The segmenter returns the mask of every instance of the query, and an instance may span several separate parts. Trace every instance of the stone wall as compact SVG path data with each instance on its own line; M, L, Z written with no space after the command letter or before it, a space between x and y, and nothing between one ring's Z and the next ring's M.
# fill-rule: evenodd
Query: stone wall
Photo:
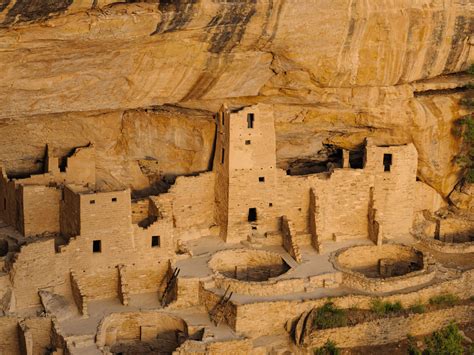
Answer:
M114 313L109 315L102 320L99 325L96 337L96 343L101 349L105 346L109 347L119 342L140 341L147 342L161 336L166 337L174 337L177 330L187 335L187 324L181 319L170 314L159 311L143 311L141 312L132 312Z
M301 253L298 245L295 240L296 232L294 225L291 221L288 220L286 216L283 216L281 220L282 237L283 241L283 246L288 253L296 262L301 263L302 259Z
M59 159L46 154L45 173L31 176L30 177L10 180L5 171L1 169L0 184L0 218L27 236L42 234L47 232L55 233L60 231L60 207L61 193L57 186L67 184L87 185L91 188L95 186L95 150L93 146L77 148L71 157L67 158L67 163L65 167L60 166Z
M18 326L18 319L15 317L9 317L5 316L0 318L0 334L2 335L0 338L0 354L11 355L21 355L19 343L20 345Z
M285 324L290 320L315 307L320 307L329 301L334 302L337 307L344 308L349 308L354 307L364 309L370 309L373 297L361 295L350 295L338 297L324 298L312 300L300 300L282 301L264 302L241 304L236 304L237 311L237 315L235 323L228 323L235 331L250 335L254 337L284 332ZM404 293L395 293L388 296L381 296L380 300L393 302L400 301L404 307L420 303L427 303L432 296L449 293L459 296L462 300L471 297L474 293L474 271L471 270L463 273L460 277L456 279L435 284L416 291ZM254 321L258 318L258 322Z
M374 192L374 208L378 211L377 218L383 230L383 237L391 239L408 235L412 226L414 209L416 197L416 193L417 151L413 144L397 146L377 146L373 144L371 140L367 140L366 155L366 163L364 169L368 169L375 175Z
M24 319L19 322L19 335L22 353L23 354L42 355L48 352L51 345L52 321L50 317L33 317Z
M336 343L338 348L346 348L362 346L370 346L381 345L400 341L407 338L407 334L414 336L424 335L435 331L447 325L452 321L459 323L468 323L474 320L474 306L456 306L451 308L443 309L422 314L412 314L408 316L398 317L384 318L369 322L360 323L354 326L328 329L314 331L304 340L305 346L311 349L322 346L330 339Z
M214 213L215 196L214 192L215 180L215 175L212 171L195 176L178 177L175 183L170 189L166 195L172 202L172 214L176 231L176 237L185 240L202 236L209 227L215 224ZM200 232L204 229L204 233Z
M80 285L83 303L95 299L118 296L118 265L125 264L130 275L128 282L131 293L154 292L159 290L166 273L168 260L174 257L172 220L165 208L160 219L145 229L131 223L130 190L101 193L89 193L81 188L71 185L65 192L62 207L63 218L61 227L68 235L76 235L69 239L68 243L59 247L56 253L54 239L43 240L23 246L13 263L11 276L16 303L19 309L40 305L40 300L37 293L40 288L72 298L70 278L70 269L74 272ZM100 240L100 247L94 251L94 244ZM84 309L88 304L81 304Z
M265 355L266 351L262 349L258 352L254 349L252 340L246 339L240 339L236 340L204 342L191 340L188 340L179 347L172 355L185 355L191 353L197 355L219 355L223 354L244 355L250 354L257 355Z
M46 232L51 233L58 233L60 230L60 210L61 190L57 188L53 187L30 185L24 185L20 187L20 193L22 196L20 211L20 232L24 235L31 236L41 234Z
M317 228L318 240L322 241L325 240L368 237L368 216L370 193L370 188L374 183L374 177L371 171L363 169L335 169L328 179L324 180L320 180L312 186L317 199L316 205L318 209L318 214L315 218Z
M237 242L246 239L254 231L261 233L278 230L279 225L278 220L279 214L272 204L277 204L275 200L275 194L277 183L276 172L275 133L272 107L264 105L258 105L228 114L224 106L218 114L218 130L214 163L214 170L217 174L216 183L216 198L219 202L216 206L216 219L221 227L221 236L229 242Z

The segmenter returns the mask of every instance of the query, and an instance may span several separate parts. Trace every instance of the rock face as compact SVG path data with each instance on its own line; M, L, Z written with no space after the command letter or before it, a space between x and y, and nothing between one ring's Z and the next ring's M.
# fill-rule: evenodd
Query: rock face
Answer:
M459 180L459 169L453 161L459 150L460 139L454 133L456 121L467 112L458 105L463 93L460 89L469 79L460 73L474 60L472 31L474 10L471 0L334 0L300 1L278 0L245 0L229 2L208 0L138 1L116 2L109 0L0 0L0 95L3 99L0 111L0 161L14 172L38 169L46 141L66 153L72 147L94 141L98 147L100 183L104 186L132 185L136 189L144 189L149 182L140 161L155 161L156 174L181 174L206 170L211 160L213 137L212 113L224 102L235 108L258 102L273 103L277 111L277 142L278 164L283 168L298 159L317 159L327 143L355 149L368 135L382 144L413 142L419 151L419 177L446 196ZM23 158L20 165L13 162Z

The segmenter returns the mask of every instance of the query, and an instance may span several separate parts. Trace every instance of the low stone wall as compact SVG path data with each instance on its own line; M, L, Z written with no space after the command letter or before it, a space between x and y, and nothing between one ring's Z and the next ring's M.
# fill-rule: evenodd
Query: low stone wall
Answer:
M407 334L414 336L424 335L435 331L447 325L451 321L455 321L459 323L467 323L474 320L474 306L458 306L422 314L413 314L406 317L402 317L384 318L368 322L358 324L351 327L344 327L320 330L315 330L303 341L305 346L311 349L322 346L329 340L333 341L341 348L347 348L361 346L370 346L386 344L399 341L407 338Z
M290 268L279 254L263 250L249 249L233 249L216 252L209 262L209 266L217 275L238 280L247 281L265 281L279 276L287 272Z
M160 333L165 337L173 336L177 330L187 335L187 324L181 319L169 314L159 311L151 311L143 312L133 312L113 313L103 319L98 326L98 331L96 337L96 343L101 349L105 346L111 346L122 341L140 341L145 342L155 340Z
M474 253L474 242L458 243L449 243L440 241L433 238L417 235L416 237L422 245L430 249L441 252L445 253L454 254L461 254Z
M266 296L305 292L306 287L308 280L304 278L292 279L271 280L269 281L257 282L241 281L224 277L220 275L215 277L215 283L217 288L224 289L228 288L235 293L245 295L262 296Z
M172 355L186 355L191 353L195 355L219 355L223 354L244 355L250 354L257 355L266 355L264 350L257 352L253 348L253 344L251 340L245 339L240 340L233 340L218 342L203 342L188 340L181 345Z
M296 233L296 229L292 221L288 220L286 216L281 217L282 238L283 242L283 246L289 254L296 262L301 263L302 259L301 253L298 245L295 240Z
M346 286L357 290L379 294L391 292L425 284L433 280L436 274L436 268L434 264L428 262L428 256L417 250L409 246L394 244L388 244L380 246L358 246L342 249L331 256L331 261L336 268L342 271L342 283ZM368 277L360 270L372 268L377 268L381 260L394 260L396 263L399 259L406 264L412 263L417 265L421 270L409 272L404 275L391 277Z
M299 316L304 312L316 307L320 307L330 300L338 307L347 309L353 307L364 309L370 309L374 297L362 295L346 295L348 296L315 299L263 302L240 304L235 305L236 307L237 315L235 324L228 324L237 332L254 337L284 332L286 323ZM474 294L474 270L470 270L461 274L459 278L435 284L413 292L395 294L379 297L383 301L387 301L391 302L400 301L405 308L418 303L427 303L431 297L442 294L451 293L463 299L467 299Z

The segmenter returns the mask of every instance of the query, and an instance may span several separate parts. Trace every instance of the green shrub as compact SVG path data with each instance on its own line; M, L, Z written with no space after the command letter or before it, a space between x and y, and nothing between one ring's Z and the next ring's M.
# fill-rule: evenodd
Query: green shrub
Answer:
M384 315L397 312L398 312L404 309L400 301L393 302L393 303L386 301L384 302L379 299L376 299L372 301L371 306L371 310L376 313L380 315Z
M408 345L408 349L407 350L409 355L422 355L422 353L418 348L416 344L416 338L415 338L409 334L407 334Z
M471 64L467 71L469 74L474 75L474 64Z
M409 310L414 313L421 314L421 313L425 313L426 309L425 310L425 305L424 305L421 303L417 303L409 307Z
M313 326L317 329L325 329L338 327L342 327L347 325L347 316L345 311L336 307L332 302L326 302L322 307L318 308L315 316Z
M464 355L464 350L462 344L463 337L462 337L456 324L452 323L444 328L440 330L435 332L429 337L425 338L426 350L423 351L423 355Z
M323 347L318 348L314 349L314 355L340 355L341 351L337 348L335 343L333 341L329 340L327 340L327 341Z
M430 305L441 305L452 306L457 304L460 300L458 296L451 294L442 294L444 295L439 295L431 297L429 301Z

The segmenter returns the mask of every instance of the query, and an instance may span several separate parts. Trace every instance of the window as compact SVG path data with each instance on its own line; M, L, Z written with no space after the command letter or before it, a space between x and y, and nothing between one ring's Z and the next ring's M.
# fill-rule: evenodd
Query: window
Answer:
M95 200L90 200L90 202L89 200L90 204L95 204Z
M219 114L221 115L221 123L223 127L225 124L225 118L224 113Z
M245 145L250 145L251 144L251 140L245 140Z
M253 129L254 127L254 122L255 116L254 118L254 113L248 113L247 116L247 122L248 128L249 128Z
M161 243L160 236L152 236L151 245L151 247L160 247Z
M270 202L269 205L269 207L272 207L273 205L274 204Z
M117 202L117 198L115 197L113 197L112 200L112 202Z
M7 208L7 202L5 197L3 200L3 207L5 211Z
M224 164L225 158L225 150L226 149L222 148L221 155L221 164Z
M383 159L384 171L386 172L390 172L392 163L392 154L384 154Z
M265 182L265 177L259 177L259 182Z
M257 221L257 209L255 208L249 208L248 213L248 222L253 222Z
M101 240L94 240L93 243L93 253L101 253Z

